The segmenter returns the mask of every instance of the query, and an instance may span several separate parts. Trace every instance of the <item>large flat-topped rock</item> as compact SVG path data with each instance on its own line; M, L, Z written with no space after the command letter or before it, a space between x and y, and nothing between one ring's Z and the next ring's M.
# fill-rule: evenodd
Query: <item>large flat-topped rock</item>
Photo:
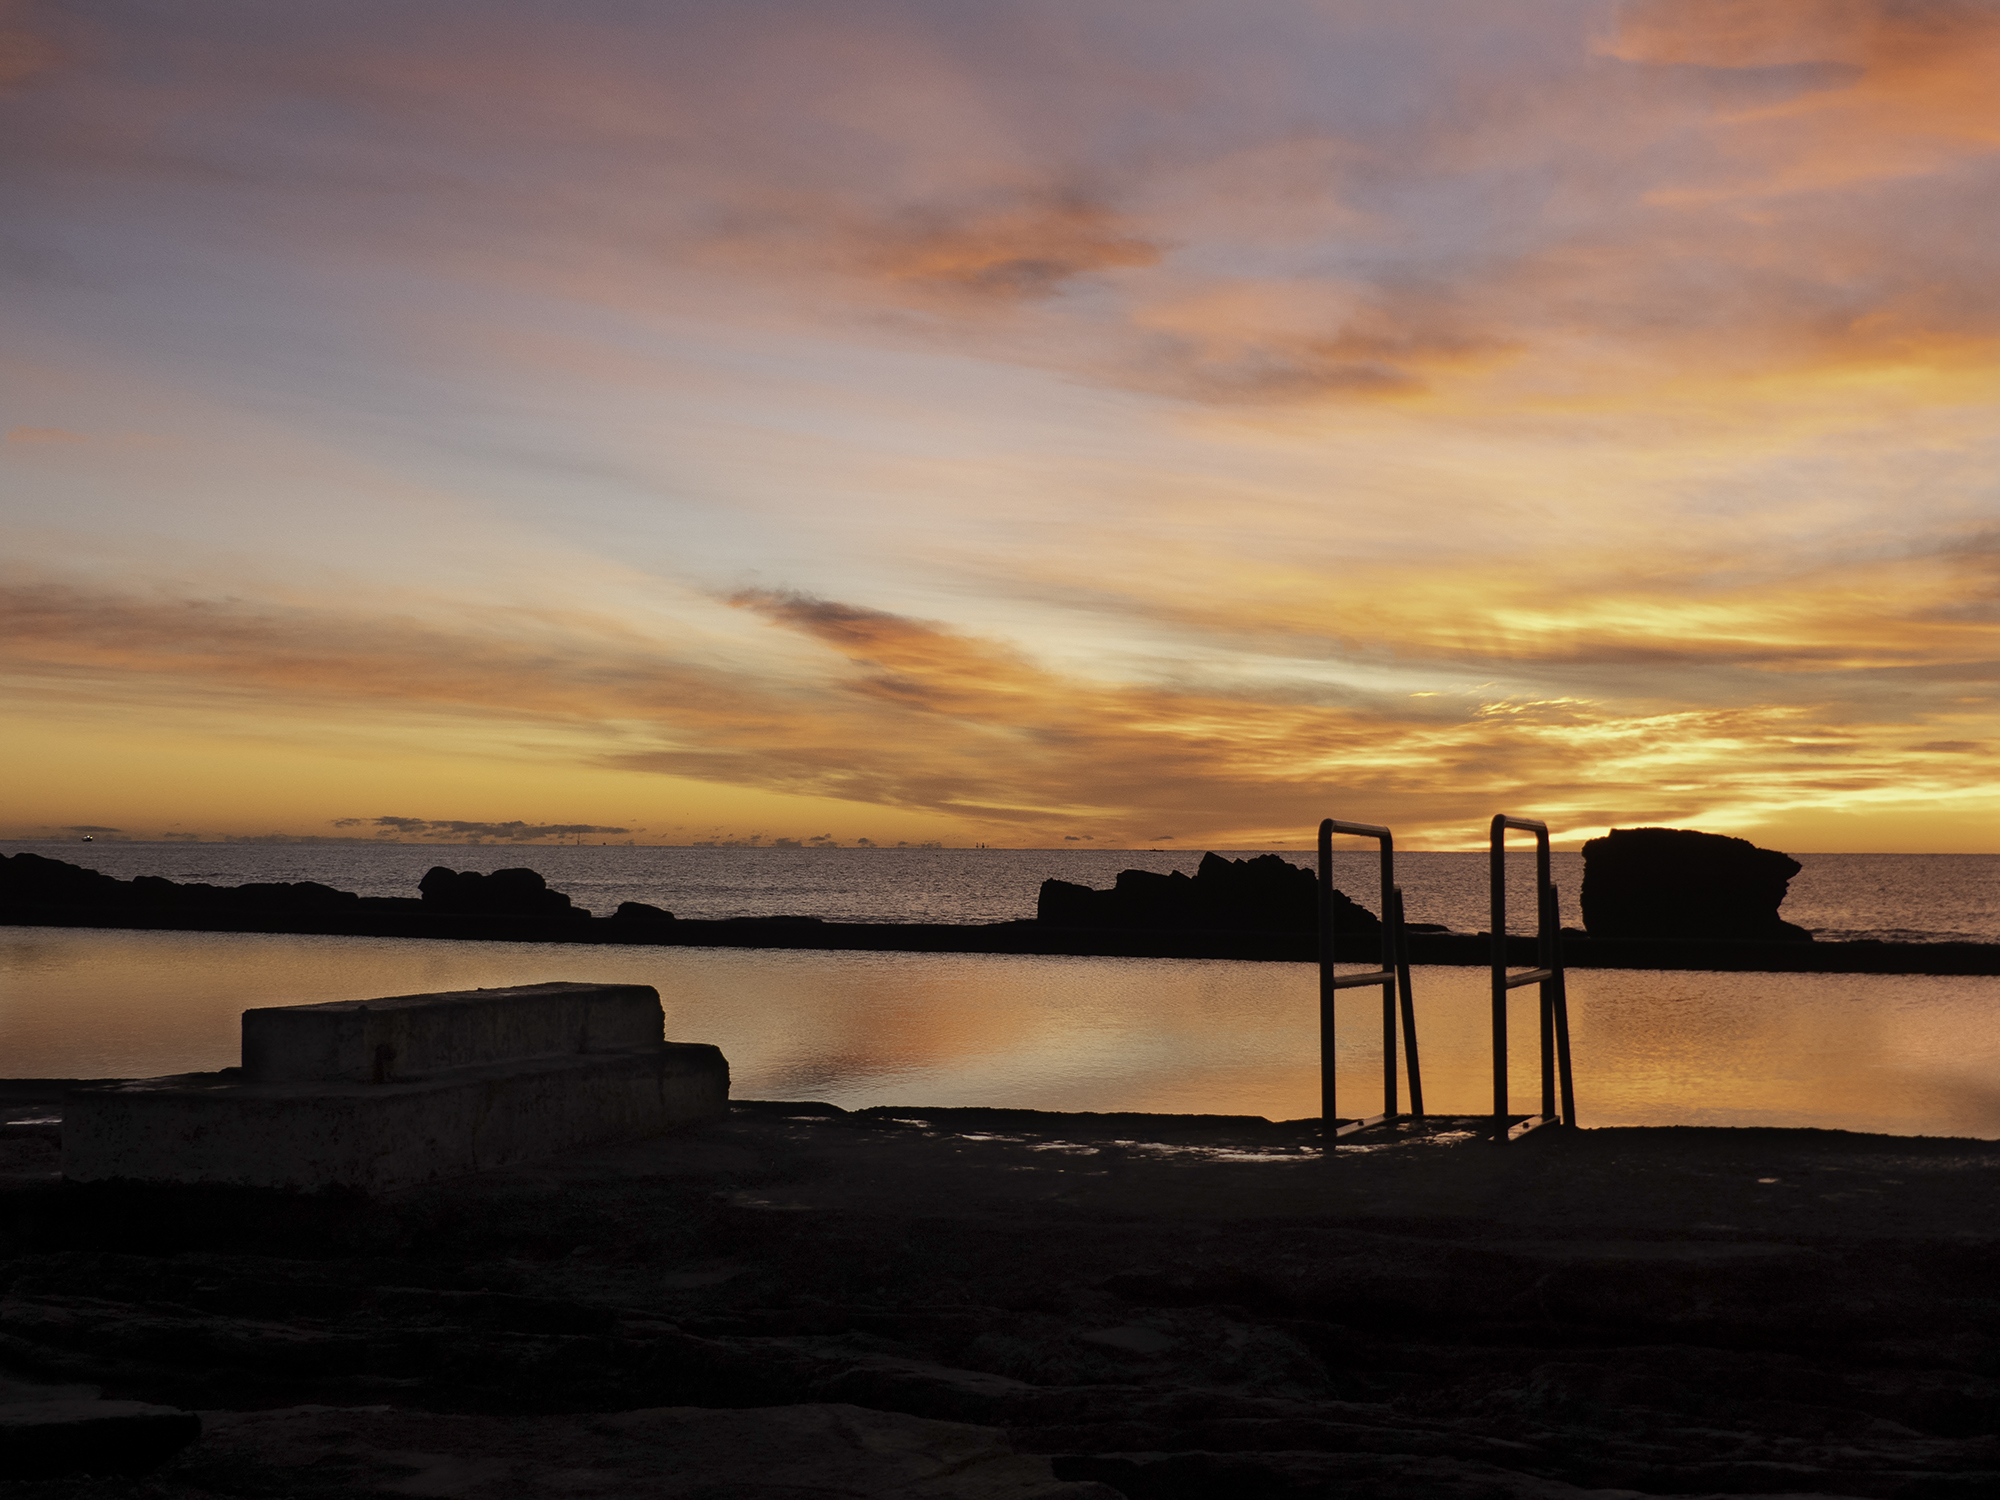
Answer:
M253 1083L347 1082L380 1084L518 1060L658 1047L664 1038L664 1016L657 990L643 985L552 983L247 1010L242 1017L242 1061L246 1080Z

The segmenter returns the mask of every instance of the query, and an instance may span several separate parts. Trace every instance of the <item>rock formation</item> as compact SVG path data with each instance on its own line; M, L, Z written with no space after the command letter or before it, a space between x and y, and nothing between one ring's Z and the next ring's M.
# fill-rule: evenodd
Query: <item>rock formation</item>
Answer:
M1037 920L1044 925L1101 928L1182 928L1243 931L1313 931L1316 926L1317 881L1314 873L1272 853L1234 861L1206 852L1193 878L1179 872L1164 874L1132 869L1121 872L1111 890L1100 890L1056 879L1044 880L1039 894ZM1336 890L1334 894L1335 931L1343 935L1380 937L1379 918Z
M589 911L573 907L567 895L548 889L541 874L526 868L508 868L485 874L474 871L455 872L441 865L430 869L419 883L425 910L460 914L495 915L523 915L588 918Z
M197 882L181 883L155 876L139 876L127 881L27 851L11 856L0 855L0 904L101 907L131 910L325 911L360 908L364 898L314 882L271 882L222 887Z
M0 855L0 907L82 907L129 913L339 913L381 911L588 918L589 911L572 906L569 896L548 889L542 875L527 869L500 870L489 875L434 866L419 883L422 898L366 897L313 882L256 882L227 887L144 875L125 880L27 851L11 856Z
M627 901L620 903L613 914L613 919L622 921L661 922L675 921L675 913L644 902Z
M1785 854L1756 847L1745 839L1693 830L1649 827L1617 830L1583 845L1584 875L1580 897L1586 931L1593 937L1811 941L1811 933L1778 917L1790 880L1803 867Z

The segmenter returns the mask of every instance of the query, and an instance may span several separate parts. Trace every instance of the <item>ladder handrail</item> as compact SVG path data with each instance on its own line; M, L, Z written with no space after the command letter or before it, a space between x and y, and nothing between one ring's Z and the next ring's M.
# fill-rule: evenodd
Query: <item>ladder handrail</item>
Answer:
M1397 1015L1399 994L1413 1116L1423 1113L1406 935L1404 931L1402 894L1394 879L1393 833L1386 827L1329 818L1322 821L1318 831L1317 932L1318 939L1322 1129L1330 1150L1339 1136L1360 1126L1337 1127L1335 1072L1335 996L1339 990L1380 984L1383 991L1383 1038L1384 1106L1380 1121L1397 1118ZM1358 974L1336 975L1332 893L1332 836L1338 834L1375 839L1379 844L1381 961L1379 969Z
M1407 925L1403 894L1399 886L1395 889L1397 974L1403 1027L1405 1059L1410 1097L1410 1115L1416 1119L1423 1119L1426 1114L1423 1098L1415 1017Z
M1575 1114L1564 970L1561 958L1559 900L1552 878L1550 834L1544 821L1496 813L1490 823L1489 876L1495 1140L1505 1140L1520 1131L1557 1120L1573 1127ZM1533 982L1539 988L1542 1113L1510 1132L1508 1098L1508 993ZM1534 833L1536 840L1537 963L1532 969L1510 973L1507 960L1505 835L1510 830Z

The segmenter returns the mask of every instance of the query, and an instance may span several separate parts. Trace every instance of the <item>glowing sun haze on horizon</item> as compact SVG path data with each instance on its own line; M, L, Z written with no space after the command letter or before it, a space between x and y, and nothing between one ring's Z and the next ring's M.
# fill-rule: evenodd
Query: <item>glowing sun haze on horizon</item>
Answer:
M2000 644L2000 5L1954 0L1543 0L1388 7L1356 0L936 0L270 4L208 0L155 9L0 0L0 492L5 524L7 839L74 830L372 836L377 821L644 828L643 842L770 836L1008 844L1298 845L1322 815L1388 822L1411 847L1470 847L1495 810L1543 817L1569 841L1621 824L1704 826L1793 850L2000 851Z

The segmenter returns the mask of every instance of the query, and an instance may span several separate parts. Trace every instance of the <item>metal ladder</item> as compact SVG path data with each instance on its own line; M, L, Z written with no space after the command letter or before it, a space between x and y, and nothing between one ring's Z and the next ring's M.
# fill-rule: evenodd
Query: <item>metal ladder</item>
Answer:
M1494 1099L1493 1136L1496 1142L1510 1141L1549 1124L1575 1125L1575 1108L1564 973L1561 955L1558 892L1551 879L1550 838L1545 822L1496 813L1491 822L1489 866ZM1512 973L1508 968L1506 910L1506 832L1511 829L1535 834L1537 869L1537 962L1534 968ZM1510 991L1533 983L1540 988L1541 1113L1515 1120L1509 1110L1508 1003Z
M1402 894L1394 879L1393 835L1387 827L1326 819L1318 829L1318 940L1322 1133L1329 1152L1341 1138L1360 1130L1399 1120L1397 1063L1398 999L1411 1105L1410 1119L1422 1119L1424 1110ZM1335 972L1335 937L1333 924L1332 837L1337 834L1377 839L1380 852L1381 963L1379 969L1344 976ZM1336 1020L1334 999L1339 990L1381 985L1384 1094L1383 1113L1339 1125L1336 1108L1335 1061Z

